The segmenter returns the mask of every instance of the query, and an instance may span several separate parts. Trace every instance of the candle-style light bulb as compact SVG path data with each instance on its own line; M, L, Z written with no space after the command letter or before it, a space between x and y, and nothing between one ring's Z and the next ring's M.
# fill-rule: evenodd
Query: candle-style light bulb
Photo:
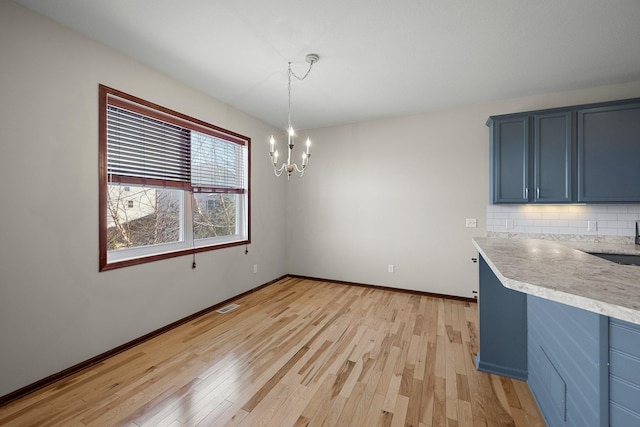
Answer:
M291 125L288 129L288 143L289 149L293 149L294 145L294 137L295 133L293 128Z
M311 142L309 138L307 138L306 143L306 154L309 154L310 150L310 148Z
M275 144L275 140L273 136L273 134L270 139L270 154L272 154L273 156Z
M277 150L275 150L275 152L273 156L274 160L274 165L278 164L277 163L279 154Z

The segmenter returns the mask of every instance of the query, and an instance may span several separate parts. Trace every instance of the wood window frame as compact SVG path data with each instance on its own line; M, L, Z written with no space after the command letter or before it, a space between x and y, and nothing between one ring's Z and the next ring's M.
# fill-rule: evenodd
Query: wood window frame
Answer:
M225 248L251 244L251 138L178 112L104 85L100 84L98 109L99 119L99 157L98 161L99 181L99 271L106 271L176 257ZM107 109L109 104L119 105L145 115L215 137L245 145L247 150L246 163L246 188L244 192L246 207L246 238L241 240L204 246L197 246L187 249L165 252L117 261L108 262L108 231L106 211L108 202L107 149ZM136 184L145 184L144 179L131 179L127 183ZM184 185L183 191L190 191Z

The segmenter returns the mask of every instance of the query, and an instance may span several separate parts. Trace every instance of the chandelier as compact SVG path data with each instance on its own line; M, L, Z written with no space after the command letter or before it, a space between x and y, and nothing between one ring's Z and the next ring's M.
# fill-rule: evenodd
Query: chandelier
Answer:
M301 167L291 161L292 152L294 147L295 132L291 122L291 80L292 76L301 81L305 79L310 73L314 63L318 62L319 58L317 54L311 53L306 55L305 60L309 63L309 67L306 73L301 77L295 74L291 68L291 62L288 63L288 129L287 127L288 140L287 161L278 166L279 151L275 147L276 142L272 134L270 141L270 155L273 165L275 175L279 177L286 171L288 180L294 171L302 177L307 166L311 155L310 150L311 141L308 137L306 141L306 151L302 153L302 158Z

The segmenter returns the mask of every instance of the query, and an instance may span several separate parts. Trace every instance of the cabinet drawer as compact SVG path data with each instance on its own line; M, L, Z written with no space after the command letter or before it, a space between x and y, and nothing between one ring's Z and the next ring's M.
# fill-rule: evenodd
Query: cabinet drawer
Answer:
M614 349L610 348L609 362L610 364L610 375L622 378L636 386L640 389L640 358L624 353L618 351ZM640 403L640 395L638 400Z
M610 319L609 336L610 347L620 352L640 358L640 325L636 325L628 322L614 319Z
M609 325L609 370L610 426L640 425L640 326L610 318Z

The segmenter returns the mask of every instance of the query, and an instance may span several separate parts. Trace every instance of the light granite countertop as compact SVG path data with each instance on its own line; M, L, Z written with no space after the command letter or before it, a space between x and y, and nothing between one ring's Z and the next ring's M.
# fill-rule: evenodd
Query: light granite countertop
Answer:
M473 239L473 243L494 273L505 287L525 293L634 323L640 324L640 266L621 265L596 257L585 252L640 254L640 249L635 245L590 243L582 242L556 242L548 240L526 239L482 238L478 237Z

